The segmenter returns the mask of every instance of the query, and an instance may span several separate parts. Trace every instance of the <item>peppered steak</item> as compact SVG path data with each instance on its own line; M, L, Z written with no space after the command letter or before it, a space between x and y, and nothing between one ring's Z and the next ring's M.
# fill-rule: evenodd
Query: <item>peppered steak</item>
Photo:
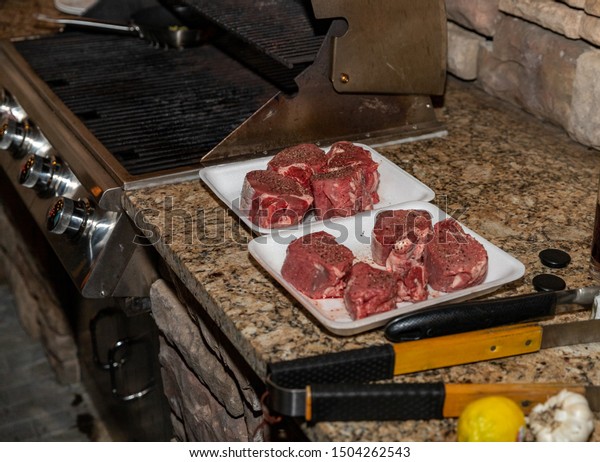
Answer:
M342 297L346 282L347 276L352 266L354 258L352 251L345 246L337 243L331 234L323 231L302 236L291 242L287 248L286 255L281 271L282 276L298 290L309 297L315 299Z
M316 173L322 172L327 162L327 158L324 152L317 145L310 143L306 143L287 148L281 151L272 158L268 163L268 169L273 170L280 174L290 178L296 181L305 188L310 189L310 178Z
M418 301L425 300L428 296L427 284L428 280L428 275L425 265L425 256L427 245L432 235L432 227L431 216L428 211L409 209L407 210L390 210L382 211L377 215L372 233L371 246L372 257L375 262L385 267L389 271L395 273L398 278L398 301Z
M326 173L314 174L311 179L311 185L314 201L314 208L317 219L328 219L334 217L346 217L351 216L362 211L372 209L371 197L366 188L364 175L361 169L353 166L349 166Z
M449 218L437 223L434 227L433 237L427 246L426 261L426 267L429 274L429 284L433 289L445 292L452 292L479 284L485 279L488 267L488 255L483 245L470 235L466 233L456 220Z
M377 190L379 185L380 175L378 171L379 164L372 159L370 152L350 142L345 141L341 141L333 144L328 152L327 170L332 171L349 166L358 167L362 170L365 180L365 188L371 197L371 201L364 206L370 205L370 208L365 208L362 210L368 210L372 209L372 205L378 203L380 199Z
M397 278L393 273L372 267L366 263L359 262L352 266L344 294L344 302L347 310L353 319L361 319L376 313L386 312L396 307L397 283Z
M264 228L278 228L295 225L300 222L313 203L313 198L309 191L295 181L272 170L255 170L247 173L245 177L241 193L240 208L243 212L248 214L249 219L255 224Z

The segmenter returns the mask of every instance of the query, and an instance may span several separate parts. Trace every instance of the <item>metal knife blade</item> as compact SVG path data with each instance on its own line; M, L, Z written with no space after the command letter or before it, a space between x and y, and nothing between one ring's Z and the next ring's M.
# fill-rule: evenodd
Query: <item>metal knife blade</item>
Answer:
M466 302L440 306L400 316L390 321L385 328L385 337L392 342L399 342L453 334L489 328L504 325L541 319L551 317L557 314L592 308L595 297L600 294L600 286L592 286L583 288L550 292L544 292L498 299Z
M592 343L600 341L600 319L577 321L573 322L552 324L543 326L542 339L540 349L579 344Z

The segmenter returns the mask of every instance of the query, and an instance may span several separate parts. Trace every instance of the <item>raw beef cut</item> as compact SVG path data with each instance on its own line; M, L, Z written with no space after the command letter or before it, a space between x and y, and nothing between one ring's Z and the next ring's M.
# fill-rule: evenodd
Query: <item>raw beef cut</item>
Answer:
M370 152L350 142L344 141L340 141L332 145L328 152L328 157L327 170L332 171L348 166L359 167L363 172L365 179L365 187L371 197L370 204L371 208L364 208L364 210L371 210L373 204L377 204L380 200L377 191L379 185L380 175L378 171L379 164L372 159Z
M283 150L274 156L268 163L268 168L275 171L280 174L295 180L305 188L310 189L310 179L313 174L322 172L327 162L327 157L324 151L314 144L307 143L290 147Z
M309 191L293 180L270 170L255 170L247 173L245 177L240 200L240 208L249 218L255 224L263 228L280 228L295 225L301 221L313 202L313 198Z
M425 265L425 257L427 244L432 237L433 228L429 211L409 209L407 210L388 210L380 212L377 216L372 234L371 245L372 258L378 264L385 266L387 270L392 272L398 277L398 301L419 301L427 299L428 295L427 285L428 275Z
M413 247L417 245L424 245L431 238L432 232L431 214L424 210L407 209L409 210L386 210L378 213L376 217L372 234L371 247L373 260L380 265L385 266L390 253L395 246L401 250L404 246L409 250L415 250ZM397 242L409 239L407 243L396 246ZM417 249L422 254L422 248Z
M488 255L483 245L470 235L466 234L458 222L451 218L436 223L434 227L434 236L427 246L426 267L429 274L429 284L433 289L445 292L452 292L479 284L485 279L488 267Z
M352 267L344 294L344 303L350 315L354 320L361 319L373 314L388 311L396 307L397 280L394 274L384 270L377 269L363 262L359 262Z
M287 248L286 255L281 271L282 276L298 290L309 297L315 299L342 297L346 282L347 276L352 266L354 258L352 251L343 245L337 243L331 234L322 231L303 236L291 242Z
M315 216L319 219L328 219L334 217L348 217L365 210L372 210L371 196L365 187L365 181L363 173L361 169L356 167L349 166L327 173L315 174L311 179L311 184L314 201Z

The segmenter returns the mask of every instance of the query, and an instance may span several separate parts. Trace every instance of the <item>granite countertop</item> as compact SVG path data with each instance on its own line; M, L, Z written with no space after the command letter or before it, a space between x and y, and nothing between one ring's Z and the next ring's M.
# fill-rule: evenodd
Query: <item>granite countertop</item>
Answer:
M35 18L38 14L43 14L51 16L65 15L55 9L53 0L3 0L0 4L0 38L4 38L25 37L51 34L56 32L57 28L53 26L46 26L45 24L37 22Z
M532 277L543 272L561 276L571 288L591 285L588 265L595 198L598 182L600 153L573 142L558 128L542 122L485 94L474 86L450 80L439 118L447 124L448 136L382 148L381 153L434 190L436 195L434 203L503 250L517 258L527 267L524 277L499 289L488 297L497 297L533 292ZM266 363L386 343L381 329L348 337L333 336L261 268L248 253L247 244L254 236L199 180L128 192L124 201L127 212L152 235L158 251L260 377L265 377ZM600 344L590 344L544 350L540 353L399 376L395 380L399 382L565 382L581 384L600 383L600 374L595 364L600 357ZM436 421L325 423L307 426L305 430L310 439L324 441L443 441L455 439L455 418ZM572 262L565 269L548 269L541 264L537 253L546 248L561 248L571 254ZM577 316L563 315L554 320L564 321ZM600 439L598 426L592 438Z

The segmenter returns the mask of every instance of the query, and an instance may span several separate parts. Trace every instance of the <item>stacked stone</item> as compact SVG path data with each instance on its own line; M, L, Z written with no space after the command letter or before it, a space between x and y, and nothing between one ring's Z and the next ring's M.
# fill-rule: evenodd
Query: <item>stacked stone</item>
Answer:
M23 328L30 337L41 342L49 362L55 373L59 383L64 384L78 383L80 379L80 366L77 349L72 330L61 305L53 291L50 283L40 269L36 259L27 248L22 234L15 229L4 205L0 202L0 267L0 272L9 284L14 294L18 317Z
M460 79L471 81L493 95L519 106L538 117L563 127L572 138L585 145L600 149L600 115L596 109L600 104L600 84L597 78L600 72L600 0L446 0L448 22L448 71Z

